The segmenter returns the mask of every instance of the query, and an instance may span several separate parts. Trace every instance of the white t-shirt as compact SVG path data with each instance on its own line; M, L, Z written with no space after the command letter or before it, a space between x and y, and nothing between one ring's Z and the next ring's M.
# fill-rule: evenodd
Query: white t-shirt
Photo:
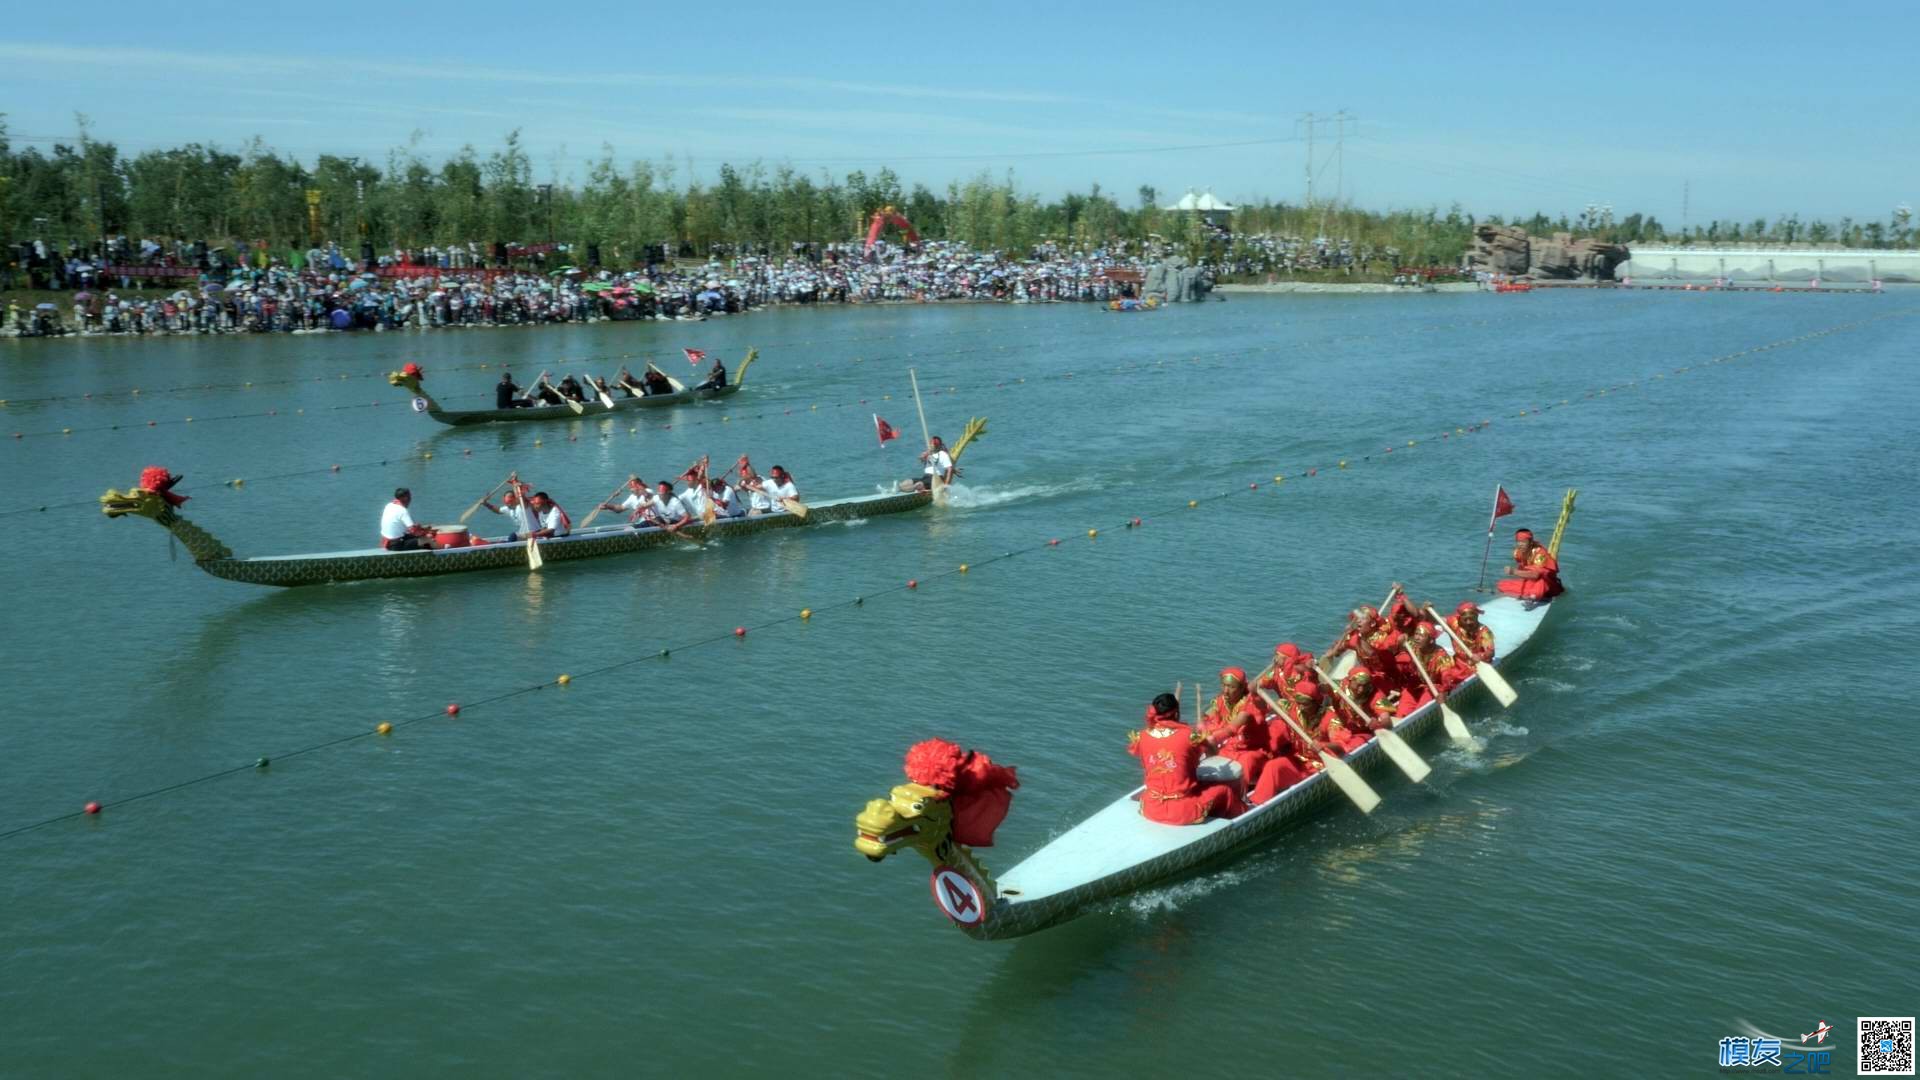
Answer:
M570 531L570 523L562 510L555 504L550 504L547 510L538 514L540 530L551 530L551 535L555 537L566 536Z
M797 489L791 480L781 483L769 477L764 480L765 490L769 498L777 504L781 499L797 499Z
M509 532L520 535L524 535L532 530L530 514L525 501L520 501L510 505L504 505L495 509L495 512L507 518L510 526Z
M681 493L677 496L683 503L690 515L704 517L708 500L705 492L697 488L693 488Z
M762 486L744 488L747 505L750 510L760 512L767 512L776 508L773 496L766 490L772 486L772 482L763 478L760 482Z
M407 508L396 501L390 501L384 508L381 516L380 533L383 540L396 540L409 535L409 531L415 524Z
M745 509L737 494L732 487L723 484L719 492L712 494L717 516L730 518L744 515Z
M688 519L690 512L680 496L674 495L662 499L656 496L653 504L656 514L664 521L670 524Z
M651 492L641 493L630 490L617 506L619 511L631 515L655 504L656 500Z
M933 452L928 456L924 472L930 477L940 477L943 481L952 467L952 459L948 452L943 449Z

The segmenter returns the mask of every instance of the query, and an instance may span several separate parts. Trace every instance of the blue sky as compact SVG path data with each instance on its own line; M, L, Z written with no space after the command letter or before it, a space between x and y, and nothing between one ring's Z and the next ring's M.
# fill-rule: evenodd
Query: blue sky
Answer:
M1292 10L1270 3L839 5L466 2L461 4L264 4L174 12L147 4L89 4L84 17L16 19L0 50L0 104L17 143L72 136L76 111L129 152L199 140L235 149L253 135L308 160L323 150L377 160L418 132L421 153L436 160L468 142L488 152L508 129L521 128L540 180L575 177L609 143L620 160L665 158L709 176L721 161L787 163L814 173L886 166L935 187L988 168L1049 196L1099 183L1130 205L1145 182L1169 200L1191 185L1231 199L1304 197L1307 160L1301 114L1357 116L1336 164L1330 124L1319 129L1316 191L1374 209L1459 203L1478 213L1574 212L1593 201L1679 223L1688 187L1690 221L1784 214L1885 220L1896 202L1920 203L1920 126L1913 120L1911 77L1920 5L1884 3L1324 4Z

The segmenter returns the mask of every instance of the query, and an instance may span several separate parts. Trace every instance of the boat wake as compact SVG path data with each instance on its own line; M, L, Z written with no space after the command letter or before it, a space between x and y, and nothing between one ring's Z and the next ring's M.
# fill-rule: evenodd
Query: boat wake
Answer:
M1520 685L1539 688L1554 693L1567 693L1576 689L1574 684L1544 676L1535 675L1517 681Z
M1179 910L1188 903L1222 889L1240 885L1250 878L1251 874L1245 870L1229 869L1202 877L1187 880L1152 889L1132 895L1116 906L1117 910L1140 920L1145 920Z
M950 506L967 509L991 507L1022 500L1046 498L1092 490L1097 486L1090 481L1078 481L1066 484L1030 485L1004 488L956 484L949 489Z

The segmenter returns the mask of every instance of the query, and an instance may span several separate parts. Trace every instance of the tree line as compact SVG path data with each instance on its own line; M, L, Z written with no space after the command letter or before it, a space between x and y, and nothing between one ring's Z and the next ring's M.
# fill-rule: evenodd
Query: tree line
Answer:
M113 142L92 137L83 117L75 140L43 150L12 146L0 115L0 240L91 246L108 236L205 241L216 246L266 245L281 250L327 241L385 251L477 242L592 244L614 265L631 263L656 244L682 256L755 250L782 255L797 245L846 241L862 234L873 210L894 205L925 238L961 240L978 249L1025 253L1045 243L1081 250L1160 239L1186 245L1192 255L1221 251L1196 216L1164 212L1156 189L1142 185L1128 206L1100 187L1047 200L1019 188L1012 174L983 173L935 189L905 182L891 169L811 174L780 164L723 165L711 181L677 169L671 160L619 163L610 146L588 164L578 185L536 183L532 161L517 130L486 155L469 146L436 165L423 158L415 143L396 148L379 164L352 156L320 154L310 166L255 139L233 151L200 142L126 155ZM1335 238L1396 253L1404 263L1451 264L1469 247L1477 219L1460 208L1372 211L1341 205L1304 206L1264 200L1233 213L1235 234ZM1840 242L1863 247L1909 246L1915 241L1910 216L1870 222L1782 219L1714 222L1676 233L1646 214L1602 219L1531 216L1478 220L1517 224L1537 234L1559 230L1620 242Z

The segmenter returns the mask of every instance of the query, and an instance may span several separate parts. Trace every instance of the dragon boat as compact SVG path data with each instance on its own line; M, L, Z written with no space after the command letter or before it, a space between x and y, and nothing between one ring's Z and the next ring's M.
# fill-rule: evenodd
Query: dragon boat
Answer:
M177 511L183 498L169 491L176 478L156 466L142 477L142 485L126 491L110 490L100 498L103 513L112 518L139 515L163 527L186 548L198 568L215 577L249 584L290 587L507 569L529 570L528 542L492 540L462 546L394 552L378 548L291 555L238 558L220 541ZM679 544L694 544L781 529L799 528L918 510L937 500L933 492L885 492L808 505L804 515L787 510L684 526L677 534L659 527L618 524L580 529L567 536L535 541L543 563L616 555ZM956 462L967 445L986 431L984 418L970 420L952 453Z
M494 422L519 422L566 419L591 419L614 412L670 406L730 396L742 388L749 367L757 357L757 349L749 349L728 385L711 389L691 388L661 371L673 388L672 393L611 398L611 405L598 401L579 403L579 411L569 404L539 405L521 408L461 410L446 410L422 388L422 376L416 368L388 374L389 383L414 395L415 408L435 421L452 426L463 426ZM660 370L649 364L648 369Z
M894 787L887 799L873 799L855 819L855 849L876 863L908 849L918 852L934 867L930 885L936 905L963 932L980 941L1014 938L1056 926L1118 898L1169 881L1242 853L1340 799L1339 789L1329 772L1319 771L1235 818L1214 818L1197 825L1166 825L1143 818L1138 802L1146 788L1140 785L1058 836L996 878L972 849L953 840L953 806L940 790L913 781ZM1502 594L1482 604L1481 623L1496 635L1495 668L1507 664L1530 644L1551 612L1555 601L1527 602ZM1408 742L1430 731L1440 719L1440 702L1433 701L1395 722L1392 729ZM1346 755L1344 761L1360 774L1380 770L1386 753L1377 736ZM1573 508L1574 493L1569 492L1551 546L1555 549ZM1482 681L1476 674L1448 693L1454 702Z

